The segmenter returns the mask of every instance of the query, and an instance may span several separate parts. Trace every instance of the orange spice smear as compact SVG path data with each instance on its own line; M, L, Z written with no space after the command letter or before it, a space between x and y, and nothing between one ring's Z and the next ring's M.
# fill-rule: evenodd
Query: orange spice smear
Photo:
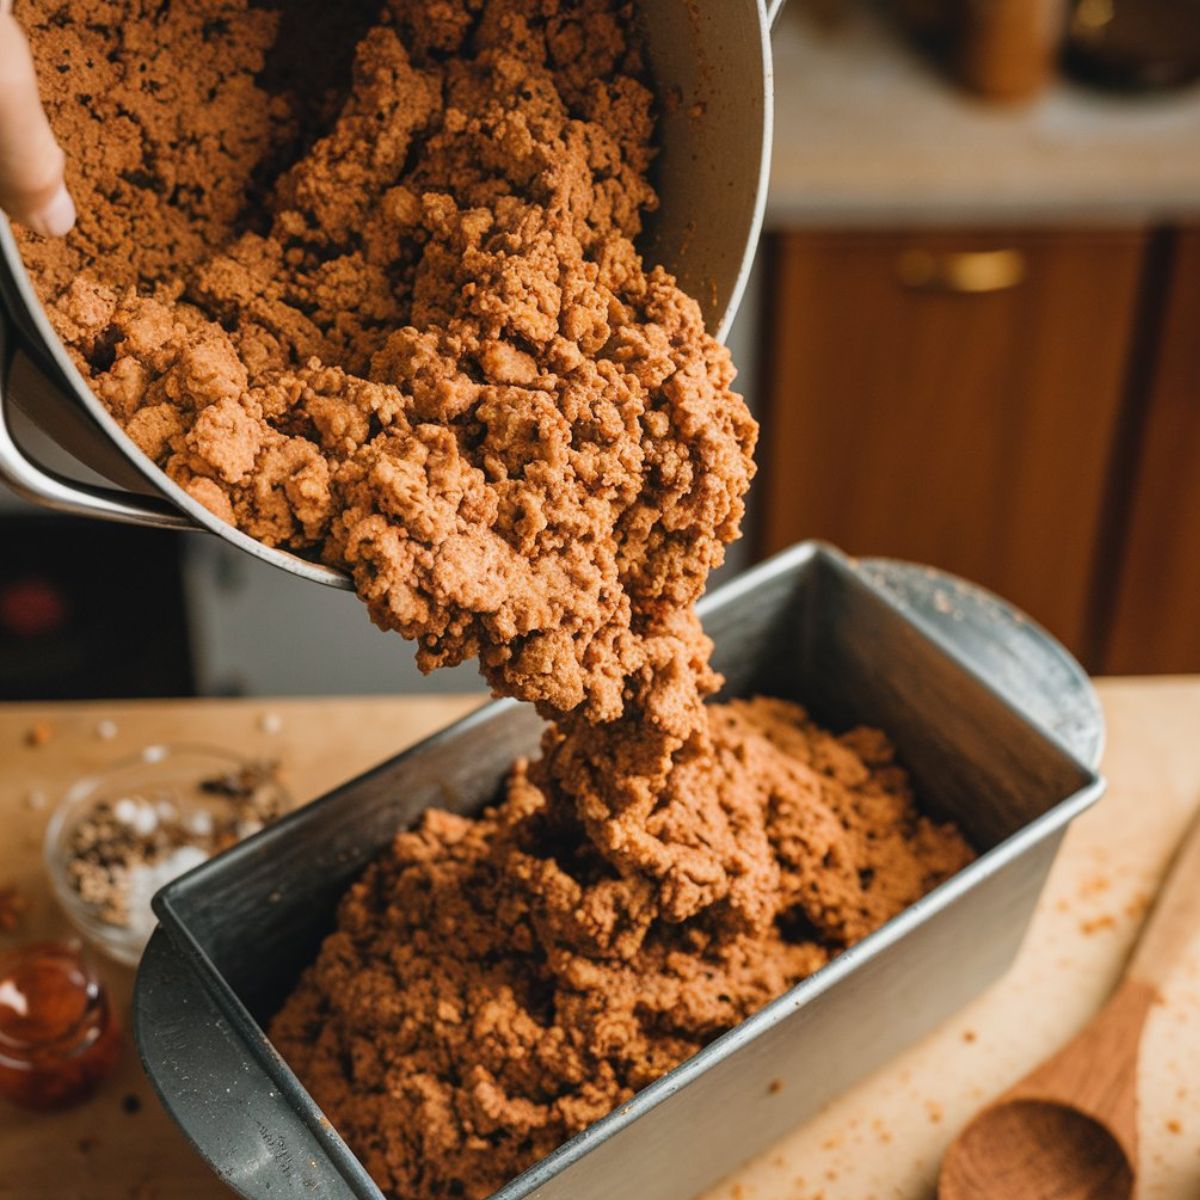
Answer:
M43 1109L66 1107L84 1099L115 1066L120 1053L120 1033L105 990L74 946L58 943L34 943L0 955L0 1096L28 1108Z

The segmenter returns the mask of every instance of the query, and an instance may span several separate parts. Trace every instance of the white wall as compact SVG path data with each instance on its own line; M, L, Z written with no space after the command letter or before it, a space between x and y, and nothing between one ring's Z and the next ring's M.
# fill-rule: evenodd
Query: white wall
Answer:
M210 535L188 535L185 577L199 690L205 694L383 694L410 691L441 692L486 691L473 664L423 677L414 664L414 646L396 634L379 632L370 622L365 606L353 594L306 582L261 562Z

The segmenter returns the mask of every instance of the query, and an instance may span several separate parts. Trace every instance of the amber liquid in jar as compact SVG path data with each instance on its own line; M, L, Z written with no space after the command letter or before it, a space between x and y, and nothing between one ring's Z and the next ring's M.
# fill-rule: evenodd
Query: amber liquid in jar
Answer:
M120 1033L105 990L74 946L55 943L37 943L0 954L0 1096L28 1108L47 1109L64 1107L84 1099L115 1066L120 1052Z

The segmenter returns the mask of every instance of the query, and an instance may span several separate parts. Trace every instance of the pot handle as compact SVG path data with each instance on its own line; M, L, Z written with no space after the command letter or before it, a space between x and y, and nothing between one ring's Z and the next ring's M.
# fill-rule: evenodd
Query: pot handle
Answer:
M196 527L190 519L164 500L69 479L34 462L22 449L13 435L9 415L12 398L12 375L18 347L11 324L0 322L0 480L19 496L32 503L58 512L100 518L123 523L164 528L191 529Z
M205 1161L229 1187L248 1200L362 1200L380 1195L360 1168L361 1179L350 1180L331 1158L322 1142L338 1138L326 1122L319 1136L231 1029L227 1019L169 936L160 927L151 937L139 966L131 1023L143 1067L166 1110Z

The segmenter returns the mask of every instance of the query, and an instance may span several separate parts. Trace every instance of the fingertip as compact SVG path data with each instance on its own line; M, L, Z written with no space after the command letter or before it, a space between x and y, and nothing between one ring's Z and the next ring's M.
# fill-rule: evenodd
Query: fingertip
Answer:
M25 223L35 232L47 237L61 237L70 231L76 221L76 209L72 198L64 183L60 184L50 199L26 217Z

